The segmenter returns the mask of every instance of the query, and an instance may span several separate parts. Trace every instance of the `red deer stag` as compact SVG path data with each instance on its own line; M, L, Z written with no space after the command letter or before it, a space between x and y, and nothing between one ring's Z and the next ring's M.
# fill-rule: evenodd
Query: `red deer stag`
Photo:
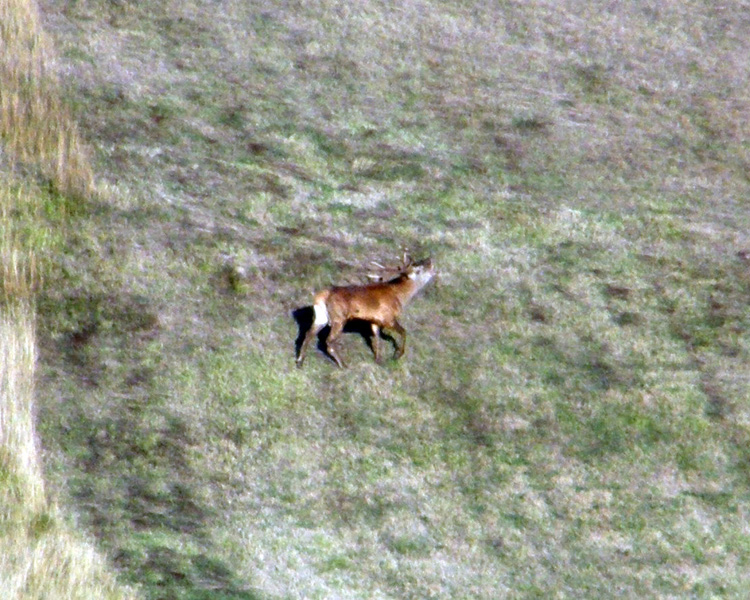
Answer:
M383 273L390 273L393 277L389 279L384 275L372 276L377 281L364 285L354 285L328 288L315 295L313 307L314 311L314 320L300 347L296 361L298 368L303 365L307 347L325 325L330 324L330 330L326 342L326 350L340 368L345 366L336 349L336 343L341 334L346 323L352 320L361 320L369 323L372 331L371 344L376 363L380 360L378 340L381 329L397 333L401 339L393 338L396 346L394 359L398 359L405 353L406 331L397 319L405 305L433 278L436 272L430 258L415 263L405 254L401 267L394 269L383 268Z

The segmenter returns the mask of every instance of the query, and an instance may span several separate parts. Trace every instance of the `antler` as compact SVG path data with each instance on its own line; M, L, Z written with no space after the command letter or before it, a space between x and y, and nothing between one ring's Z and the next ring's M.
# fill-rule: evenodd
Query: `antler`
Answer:
M407 271L413 264L413 260L408 251L408 249L404 249L403 256L400 263L394 266L387 266L375 261L370 262L378 271L367 273L368 278L375 281L386 281L386 280L400 275Z
M407 248L404 248L403 256L402 261L402 270L406 270L407 269L413 264L413 260Z

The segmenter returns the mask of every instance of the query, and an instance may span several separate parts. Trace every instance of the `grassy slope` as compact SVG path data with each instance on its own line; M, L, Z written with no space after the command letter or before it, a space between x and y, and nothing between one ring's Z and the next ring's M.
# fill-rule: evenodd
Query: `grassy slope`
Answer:
M68 201L87 193L92 182L91 170L50 64L53 53L39 25L36 7L25 2L3 2L0 6L0 590L6 599L55 598L116 599L133 597L133 592L120 584L101 554L71 522L68 514L46 495L36 428L35 380L37 349L33 303L36 291L42 286L45 258L58 254L64 237L50 225L61 223ZM45 183L43 188L36 184L37 178Z
M105 185L73 218L68 248L39 303L43 344L40 423L49 476L130 580L141 582L148 597L438 597L742 596L748 551L748 295L747 127L748 33L741 6L694 2L646 7L533 3L403 3L253 3L65 3L42 2L48 30L55 35L66 83ZM347 336L344 351L353 367L342 373L315 355L301 372L292 369L296 325L289 315L316 288L356 276L370 259L388 259L403 245L436 256L442 279L407 311L410 346L402 363L375 366L359 337Z

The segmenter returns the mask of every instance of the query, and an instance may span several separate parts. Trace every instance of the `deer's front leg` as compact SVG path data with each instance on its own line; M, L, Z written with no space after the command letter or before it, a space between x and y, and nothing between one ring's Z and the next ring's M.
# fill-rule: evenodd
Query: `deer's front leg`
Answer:
M380 328L377 324L373 323L371 325L372 336L370 340L370 344L373 352L376 364L380 362L379 351L379 340Z
M401 339L400 345L397 338L393 338L396 344L396 350L394 354L394 359L397 360L402 357L405 351L406 339L406 330L396 321L394 321L391 327L398 335Z

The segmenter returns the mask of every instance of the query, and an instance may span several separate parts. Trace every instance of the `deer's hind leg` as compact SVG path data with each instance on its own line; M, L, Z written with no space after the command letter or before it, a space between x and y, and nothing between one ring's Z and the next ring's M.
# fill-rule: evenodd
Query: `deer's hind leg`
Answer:
M323 325L312 324L308 330L302 343L296 360L297 367L302 368L307 348L312 340L316 338L318 334L323 327Z
M325 304L316 304L313 306L314 312L314 321L310 326L300 347L296 361L297 367L302 367L307 349L311 341L316 338L318 334L324 326L328 324L328 313Z
M327 337L326 344L327 352L334 360L340 368L345 368L345 364L341 359L336 348L336 343L343 330L344 322L340 320L336 320L331 325L331 329Z

